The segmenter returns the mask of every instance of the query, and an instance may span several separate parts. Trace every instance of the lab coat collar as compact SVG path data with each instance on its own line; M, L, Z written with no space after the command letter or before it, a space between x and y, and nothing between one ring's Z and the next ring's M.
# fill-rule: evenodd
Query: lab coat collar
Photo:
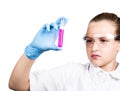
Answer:
M116 79L120 80L120 64L118 64L117 68L115 68L117 69L111 72L109 72L112 77Z
M107 72L103 70L99 67L94 66L92 63L90 63L88 69L91 75L94 76L101 72L106 73L104 74L108 74L113 78L119 80L120 80L120 63L117 67L116 70L109 72Z

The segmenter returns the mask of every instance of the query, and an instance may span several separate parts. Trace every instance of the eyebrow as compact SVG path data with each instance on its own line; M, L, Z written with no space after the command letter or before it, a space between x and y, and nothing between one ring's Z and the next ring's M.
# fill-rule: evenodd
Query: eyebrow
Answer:
M85 36L84 35L83 39L86 40L86 38L90 38L93 39L93 37ZM106 36L97 37L100 39L101 38L108 38Z
M84 40L86 40L86 38L92 38L88 36L84 36L83 39Z

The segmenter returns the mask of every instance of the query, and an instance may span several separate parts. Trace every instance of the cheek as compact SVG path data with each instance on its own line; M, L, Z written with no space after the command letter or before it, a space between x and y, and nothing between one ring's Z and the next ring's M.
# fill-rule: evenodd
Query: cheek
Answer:
M88 57L92 54L92 50L90 48L86 48L86 52Z
M103 50L102 49L102 53L101 51L103 57L106 57L112 59L112 58L116 58L116 56L118 52L116 48L107 48Z
M102 57L100 57L97 59L95 59L91 58L91 56L93 52L91 48L86 48L87 54L89 61L91 61L94 65L99 66L105 65L106 64L112 61L115 61L116 60L116 56L118 51L117 48L113 47L109 47L105 48L100 48L102 49L98 48L100 49L95 52L97 53Z
M102 48L97 51L97 53L98 53L103 57L107 58L116 57L118 50L117 51L116 47L109 47L107 48ZM92 53L93 53L91 48L86 48L86 50L88 57L90 57Z

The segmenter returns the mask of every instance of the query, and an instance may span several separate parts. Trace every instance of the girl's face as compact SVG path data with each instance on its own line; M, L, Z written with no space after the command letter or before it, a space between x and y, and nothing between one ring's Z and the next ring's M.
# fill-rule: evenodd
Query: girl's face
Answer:
M103 21L94 22L92 22L88 25L88 29L85 37L86 43L86 48L88 57L92 64L96 66L100 67L104 70L109 71L114 70L116 66L116 56L120 48L120 44L119 42L114 40L114 38L116 35L116 29L115 25L111 22L106 20L102 20Z

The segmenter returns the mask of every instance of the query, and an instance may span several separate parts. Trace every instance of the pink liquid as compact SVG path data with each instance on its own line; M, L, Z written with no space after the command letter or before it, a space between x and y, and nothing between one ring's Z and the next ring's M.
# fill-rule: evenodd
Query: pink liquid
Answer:
M58 39L58 47L62 47L63 45L63 40L64 30L62 29L59 30Z

